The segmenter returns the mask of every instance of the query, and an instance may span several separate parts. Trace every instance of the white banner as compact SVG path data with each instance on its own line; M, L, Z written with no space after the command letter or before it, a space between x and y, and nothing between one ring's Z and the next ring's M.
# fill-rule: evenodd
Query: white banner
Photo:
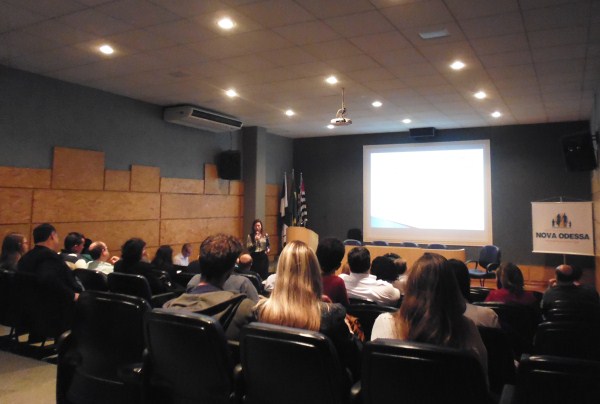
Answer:
M593 218L592 213L592 202L532 202L532 220L533 252L540 253L548 253L582 255L594 256Z

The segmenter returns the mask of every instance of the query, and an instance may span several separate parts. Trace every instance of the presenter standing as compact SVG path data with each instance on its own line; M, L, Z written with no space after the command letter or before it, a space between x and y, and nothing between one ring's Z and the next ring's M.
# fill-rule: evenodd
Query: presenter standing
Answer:
M270 251L270 243L268 234L264 233L263 225L261 219L255 219L252 224L251 232L247 238L246 246L253 259L253 264L252 269L260 275L262 279L266 279L268 275L269 262L268 255Z

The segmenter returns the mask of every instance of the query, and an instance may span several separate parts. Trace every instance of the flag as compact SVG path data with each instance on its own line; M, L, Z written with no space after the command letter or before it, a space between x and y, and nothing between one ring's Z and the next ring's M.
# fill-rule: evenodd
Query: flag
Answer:
M280 216L281 230L280 237L281 249L285 246L287 239L287 226L288 228L287 220L289 217L287 185L287 174L288 173L284 172L284 176L283 185L281 193L280 206Z
M291 189L290 208L291 221L290 226L297 226L297 221L298 209L297 211L298 194L297 189L295 183L295 174L293 169L292 171L291 182L290 191Z
M306 228L308 219L307 216L307 208L305 192L305 188L302 173L300 175L300 187L299 196L298 201L299 199L298 225Z

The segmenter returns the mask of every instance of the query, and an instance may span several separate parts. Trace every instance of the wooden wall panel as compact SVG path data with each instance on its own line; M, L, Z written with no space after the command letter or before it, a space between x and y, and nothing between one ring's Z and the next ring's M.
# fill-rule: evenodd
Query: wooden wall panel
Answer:
M228 217L238 217L242 216L240 209L243 203L242 197L238 196L204 195L163 194L162 194L161 211L161 219L193 218Z
M229 185L230 181L218 178L217 167L213 164L204 164L204 179L205 185L204 194L225 195L229 194Z
M160 178L160 192L163 193L195 194L204 194L204 180L187 179L167 178Z
M279 197L279 191L280 187L278 185L274 184L266 184L266 196L269 197Z
M106 243L112 255L120 256L120 249L125 241L133 237L141 238L146 242L148 246L159 246L159 232L160 224L158 220L130 221L125 220L123 221L89 222L57 223L54 224L62 241L67 234L73 231L80 232L93 241L102 241Z
M31 220L31 210L33 190L28 189L6 188L0 188L0 224L18 224L29 223Z
M33 242L31 233L32 229L29 223L24 224L4 224L0 225L0 243L8 233L18 233L22 234L26 237L29 242L29 247L33 246Z
M52 189L99 190L104 188L104 152L55 147L54 151L52 175Z
M264 222L265 231L271 236L279 234L278 223L278 216L266 216Z
M34 196L33 221L37 223L46 222L78 222L124 220L143 220L160 219L160 194L124 192L90 191L35 190Z
M277 197L266 197L265 200L265 214L268 215L276 215L279 213L280 209L280 199Z
M244 183L240 181L232 180L231 180L229 184L229 194L232 195L244 195Z
M161 220L160 244L167 244L171 245L182 244L187 242L194 243L200 243L210 235L220 233L230 234L240 238L241 236L241 228L239 218L216 218L212 219L185 219Z
M129 191L131 179L131 175L130 171L120 170L105 170L105 177L104 190L111 191Z
M31 188L50 188L51 180L51 170L47 169L36 169L12 167L0 167L0 187Z
M136 192L160 192L160 168L154 167L135 165L131 165L131 183L130 190Z

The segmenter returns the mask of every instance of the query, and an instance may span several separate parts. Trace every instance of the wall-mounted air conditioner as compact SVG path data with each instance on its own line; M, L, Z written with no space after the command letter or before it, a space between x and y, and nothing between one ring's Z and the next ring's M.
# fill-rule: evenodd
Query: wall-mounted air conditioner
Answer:
M165 121L208 131L215 132L227 132L240 129L243 125L242 122L233 117L202 109L197 107L184 105L184 106L165 107L163 117Z

